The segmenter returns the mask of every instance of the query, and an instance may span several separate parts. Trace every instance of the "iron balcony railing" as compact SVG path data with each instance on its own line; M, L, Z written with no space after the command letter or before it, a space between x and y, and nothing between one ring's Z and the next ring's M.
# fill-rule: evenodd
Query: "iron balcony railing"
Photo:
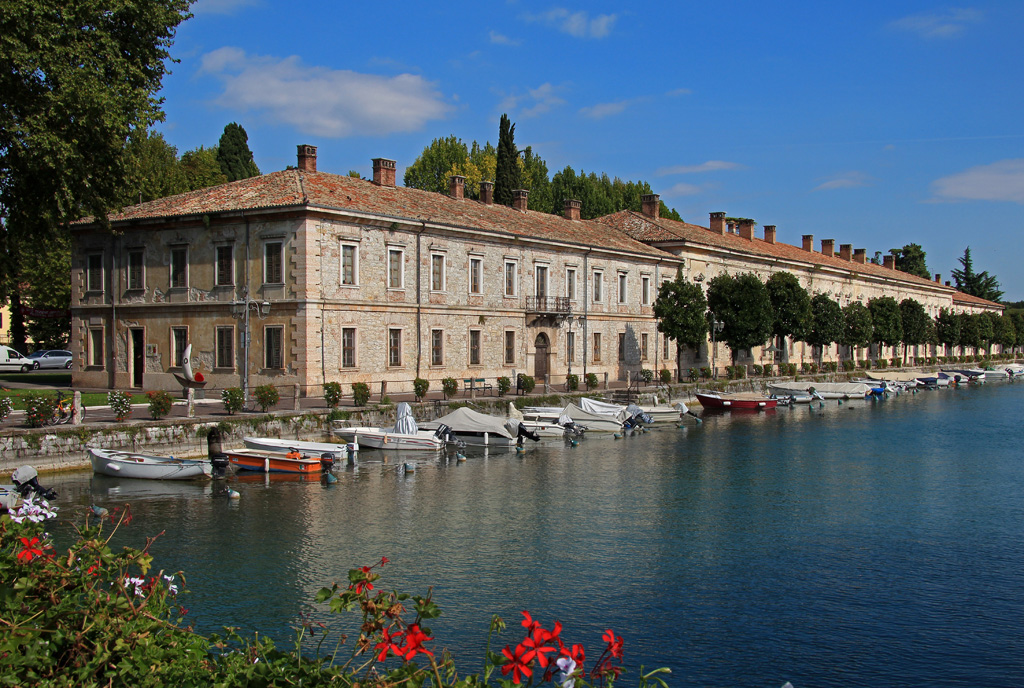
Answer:
M571 303L569 297L533 296L526 296L526 311L531 313L552 314L567 314L571 313Z

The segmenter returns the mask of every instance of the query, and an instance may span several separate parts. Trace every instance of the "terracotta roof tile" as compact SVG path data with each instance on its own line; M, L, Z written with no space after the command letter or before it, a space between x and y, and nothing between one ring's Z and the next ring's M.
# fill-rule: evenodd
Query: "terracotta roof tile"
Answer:
M952 301L956 304L972 305L1003 309L1003 304L991 301L959 291L954 291L952 295Z

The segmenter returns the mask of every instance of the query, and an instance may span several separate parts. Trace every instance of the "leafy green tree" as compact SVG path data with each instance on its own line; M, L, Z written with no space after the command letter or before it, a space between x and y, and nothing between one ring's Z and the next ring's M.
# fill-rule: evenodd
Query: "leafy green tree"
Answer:
M795 340L803 340L810 328L812 320L811 297L801 285L798 278L790 272L781 271L771 275L767 281L766 287L773 311L772 334L785 342L785 337L791 337Z
M177 156L177 149L166 142L161 133L150 130L133 134L127 146L127 152L129 161L125 186L121 199L122 205L133 205L189 191L187 178Z
M499 131L499 137L496 155L496 166L494 196L494 202L502 205L511 206L513 202L513 190L521 188L518 152L514 139L515 131L515 124L511 123L506 113L500 118Z
M983 345L986 349L986 353L990 350L995 334L995 319L997 316L993 313L983 312L970 316L978 318L978 326L979 332Z
M811 326L804 340L811 345L819 348L819 364L824 352L824 348L840 340L843 334L844 323L843 312L838 303L826 294L817 294L811 300L811 307L812 317Z
M217 159L217 147L206 148L202 146L185 152L180 159L180 164L184 174L188 190L197 190L226 183L228 179L222 170Z
M993 341L1001 346L1004 352L1011 350L1016 344L1018 340L1016 329L1011 316L1004 314L995 317L994 322L994 332Z
M45 348L62 349L67 348L71 329L70 319L71 285L68 277L71 271L71 245L70 234L66 228L58 228L44 251L29 247L23 251L20 262L21 268L20 293L21 301L28 311L24 317L26 337Z
M960 315L961 325L959 343L960 347L972 347L977 350L983 347L985 340L983 334L983 326L990 324L986 317L984 325L979 314L967 314L965 313Z
M452 134L450 137L434 139L405 171L403 183L407 187L440 193L449 193L449 177L456 173L465 175L465 169L469 156L466 144Z
M529 190L529 207L534 210L554 214L561 214L564 210L563 204L565 199L557 199L553 197L553 191L546 162L539 156L534 153L531 146L527 146L519 159L520 165L520 176L522 187Z
M713 278L709 283L707 295L708 306L710 310L724 325L719 339L729 345L734 365L741 350L749 350L764 344L772 333L773 314L771 301L766 286L753 273L745 273L735 277L723 273Z
M857 348L870 345L873 329L870 311L860 301L854 301L842 308L844 323L842 333L838 341L842 345L850 347L853 360L857 359Z
M253 155L248 145L248 137L244 128L234 121L225 126L217 148L217 159L223 173L229 181L236 181L253 177L260 175L260 171L254 161Z
M974 272L973 263L969 247L967 247L963 255L959 260L962 268L954 269L951 273L958 289L963 292L981 298L998 302L1002 297L1003 293L999 288L999 283L995 276L990 276L986 270L980 273Z
M904 347L904 365L907 359L907 349L911 346L923 344L928 341L930 319L921 303L913 299L908 298L901 301L899 305L902 329L902 340Z
M1016 347L1018 347L1022 344L1024 344L1024 313L1018 312L1014 312L1009 315L1014 327L1016 335Z
M947 355L948 353L948 348L958 346L961 340L961 328L962 322L960 317L957 313L942 307L935 321L936 337L939 343L947 347Z
M656 300L653 305L653 312L658 321L658 330L674 340L676 345L677 380L682 380L682 371L681 364L683 347L687 346L697 350L707 337L708 325L705 315L707 308L707 300L700 286L687 281L680 270L675 279L660 286Z
M874 331L872 340L880 345L895 347L902 341L903 335L901 313L899 305L892 296L885 296L869 299L868 308L871 314Z
M931 275L926 264L926 255L921 246L915 243L910 243L899 249L891 249L890 252L895 258L895 269L921 277L925 279L930 279Z

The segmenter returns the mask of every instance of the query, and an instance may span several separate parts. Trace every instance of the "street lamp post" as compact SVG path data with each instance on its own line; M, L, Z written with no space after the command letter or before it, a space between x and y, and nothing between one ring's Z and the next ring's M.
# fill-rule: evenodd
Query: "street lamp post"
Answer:
M243 356L242 379L243 397L247 403L249 399L249 356L251 340L250 327L250 313L254 313L262 321L269 316L271 305L268 301L259 302L249 297L248 288L244 288L241 300L233 301L231 310L233 318L243 320L242 344Z
M724 323L718 320L713 313L709 312L712 321L711 324L712 348L712 374L714 379L717 379L716 355L717 351L716 338L717 334L721 332L724 327Z

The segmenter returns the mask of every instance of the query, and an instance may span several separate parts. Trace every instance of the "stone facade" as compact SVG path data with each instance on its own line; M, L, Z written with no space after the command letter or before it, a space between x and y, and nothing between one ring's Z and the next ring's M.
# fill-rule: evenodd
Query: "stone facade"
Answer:
M74 384L79 387L177 389L185 346L191 344L191 367L203 373L211 389L248 385L298 386L304 395L320 395L324 381L368 382L374 391L409 392L416 377L427 378L436 390L444 377L487 381L523 373L560 385L570 372L624 380L644 369L674 368L675 346L660 335L651 309L659 285L680 271L701 284L718 274L752 272L764 279L780 269L795 273L809 293L827 293L843 304L882 295L918 299L932 316L942 308L973 310L999 307L986 301L954 300L955 289L863 261L865 252L827 240L814 252L812 236L802 248L776 243L774 225L759 239L751 221L728 225L722 213L712 213L708 229L658 217L658 196L645 197L641 213L626 211L594 221L580 220L580 202L567 200L564 218L530 211L527 192L517 192L515 208L492 205L489 184L477 202L464 197L464 179L454 178L448 196L395 187L395 161L375 158L373 181L316 172L316 148L300 145L298 168L135 206L112 218L116 233L107 233L86 221L75 226L72 277ZM787 342L785 359L811 357L804 344ZM684 365L707 365L708 346L684 359ZM723 346L714 356L723 365L730 356ZM746 362L765 360L757 349Z

